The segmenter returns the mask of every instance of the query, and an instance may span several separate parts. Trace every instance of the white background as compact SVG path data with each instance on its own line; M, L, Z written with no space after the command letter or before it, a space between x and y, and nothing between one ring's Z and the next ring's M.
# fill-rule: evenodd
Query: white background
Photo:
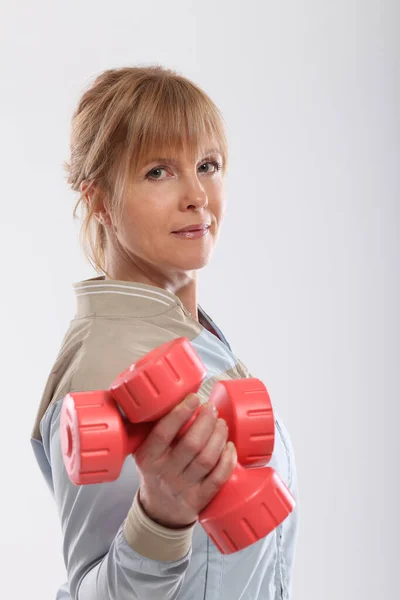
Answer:
M53 600L58 586L66 579L62 556L62 540L55 505L35 462L29 439L43 387L75 307L71 283L96 275L85 261L78 242L78 225L71 220L75 197L67 188L61 163L68 158L70 118L80 95L91 79L106 68L158 63L174 68L203 87L221 109L228 126L231 160L227 184L228 211L217 250L210 265L200 272L200 303L210 314L253 375L262 379L293 440L299 480L300 527L292 587L294 600L372 600L398 597L399 538L399 385L399 208L400 4L394 0L357 0L271 2L259 1L81 2L3 1L0 10L1 237L2 395L1 458L1 596L8 599Z

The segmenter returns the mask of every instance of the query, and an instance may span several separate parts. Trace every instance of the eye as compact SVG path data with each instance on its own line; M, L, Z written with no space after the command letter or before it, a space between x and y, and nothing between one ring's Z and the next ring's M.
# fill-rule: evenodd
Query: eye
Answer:
M215 169L214 171L202 171L206 173L210 172L213 173L217 172L221 169L222 165L222 164L217 161L207 161L200 166L200 168L205 166L208 165L212 165L216 168Z
M156 176L157 177L150 176L153 174L162 171L166 171L166 168L162 167L157 167L153 169L147 173L146 178L153 180L157 180L161 178Z
M223 164L216 160L213 160L204 162L199 168L201 173L206 174L213 174L221 170ZM161 171L167 171L167 167L163 166L159 166L152 169L147 173L145 177L151 181L161 181L166 178L159 177ZM201 170L205 166L210 165L214 166L214 170Z

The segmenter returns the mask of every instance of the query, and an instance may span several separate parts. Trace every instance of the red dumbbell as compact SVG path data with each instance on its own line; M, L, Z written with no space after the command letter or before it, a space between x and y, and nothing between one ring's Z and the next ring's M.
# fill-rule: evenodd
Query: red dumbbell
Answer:
M61 428L64 460L71 477L78 476L80 483L93 483L108 480L112 471L119 462L117 476L126 455L136 449L148 434L154 423L142 423L140 427L129 424L121 427L122 419L112 400L111 393L115 398L115 390L123 399L125 413L132 415L136 410L141 418L148 418L148 412L144 410L146 390L161 399L164 381L171 385L171 362L167 368L169 376L164 380L162 376L163 348L170 351L172 346L168 343L148 354L135 365L148 368L147 375L135 373L135 366L129 367L116 381L109 392L93 392L69 395L64 401ZM241 549L268 535L293 510L294 500L290 492L273 469L267 468L247 471L239 463L230 479L213 500L199 516L199 521L222 553L230 553ZM230 427L230 437L238 446L238 453L246 464L264 463L268 461L273 449L274 420L268 394L262 383L257 378L231 381L220 381L214 385L209 401L214 402ZM254 431L254 416L257 412L264 422L264 431ZM180 382L184 379L182 368L174 363L175 382ZM103 418L112 406L114 411L111 419ZM184 337L173 342L184 346L188 342ZM182 436L193 420L195 416L182 429L178 437ZM157 385L151 380L150 372L157 374ZM153 401L153 414L162 414ZM264 452L259 452L260 444L264 443ZM130 402L131 395L135 395L135 403ZM248 426L253 415L253 426ZM139 380L141 385L135 385L135 379ZM95 412L104 409L101 416ZM242 436L242 431L247 429L248 433ZM117 449L110 453L111 446ZM172 404L173 393L169 397ZM89 469L85 473L85 463ZM78 406L74 398L78 397ZM93 444L97 440L101 445ZM235 387L239 393L235 395ZM238 409L234 408L237 401Z
M65 466L71 480L77 485L112 481L118 477L126 456L134 453L152 429L144 421L159 418L190 393L197 391L206 373L206 368L187 339L182 337L166 343L153 350L118 376L108 391L94 391L69 393L64 400L61 413L61 436ZM244 465L266 464L272 455L274 444L274 418L269 395L264 385L257 379L239 379L232 382L217 382L214 386L209 401L214 402L220 414L227 421L230 437L237 449L239 462ZM131 421L142 421L143 428L133 427L121 417L114 400L121 406ZM197 416L197 411L181 431L180 438Z
M119 475L126 456L134 453L150 432L155 422L132 423L122 416L109 390L69 393L64 399L61 414L61 439L64 463L71 481L77 485L108 482L116 479ZM236 448L239 462L243 465L265 465L271 458L274 446L274 420L272 408L268 393L261 381L255 378L215 382L208 401L216 406L220 417L224 418L228 426L228 439L232 441ZM198 415L199 408L177 435L174 444L181 439ZM134 375L132 370L127 378Z

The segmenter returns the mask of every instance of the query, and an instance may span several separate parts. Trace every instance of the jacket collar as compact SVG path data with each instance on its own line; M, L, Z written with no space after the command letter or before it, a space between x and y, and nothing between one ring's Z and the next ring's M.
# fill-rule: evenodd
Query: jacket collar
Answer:
M105 276L101 276L74 283L73 287L76 295L76 317L81 317L98 315L109 316L154 317L175 309L182 310L186 316L192 316L176 295L162 288L142 283L117 280L105 280ZM202 311L198 305L198 312Z

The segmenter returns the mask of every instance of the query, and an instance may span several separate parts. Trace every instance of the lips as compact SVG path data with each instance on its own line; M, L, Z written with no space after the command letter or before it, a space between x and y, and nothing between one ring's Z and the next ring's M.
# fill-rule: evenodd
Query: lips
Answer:
M178 230L172 232L175 233L185 232L192 231L202 231L208 228L209 228L210 225L208 224L201 224L197 225L194 225L188 226Z

